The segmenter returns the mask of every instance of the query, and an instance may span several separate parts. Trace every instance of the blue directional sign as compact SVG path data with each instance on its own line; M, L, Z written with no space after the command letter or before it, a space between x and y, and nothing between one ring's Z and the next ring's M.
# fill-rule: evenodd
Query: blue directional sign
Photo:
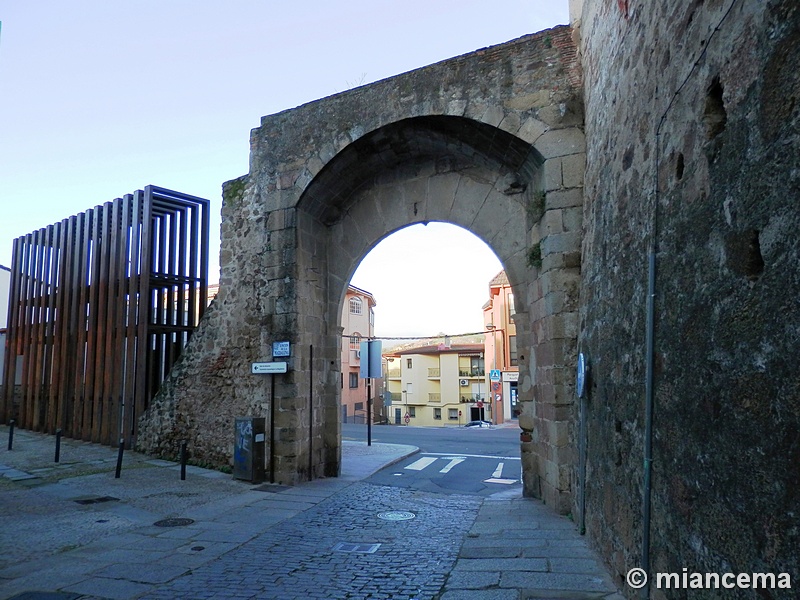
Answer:
M500 381L501 379L501 371L497 369L493 369L491 370L490 371L490 381Z
M382 344L380 340L370 340L360 342L360 378L368 378L373 379L382 377L382 358L381 354Z

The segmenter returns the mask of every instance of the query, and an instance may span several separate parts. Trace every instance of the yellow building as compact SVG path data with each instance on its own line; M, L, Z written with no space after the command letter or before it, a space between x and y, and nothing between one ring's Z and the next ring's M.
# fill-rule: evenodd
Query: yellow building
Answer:
M487 386L485 379L483 344L441 344L408 349L384 354L386 365L386 389L385 400L391 400L391 406L386 406L390 424L441 427L463 425L472 420L491 420L492 416L488 404L485 405Z

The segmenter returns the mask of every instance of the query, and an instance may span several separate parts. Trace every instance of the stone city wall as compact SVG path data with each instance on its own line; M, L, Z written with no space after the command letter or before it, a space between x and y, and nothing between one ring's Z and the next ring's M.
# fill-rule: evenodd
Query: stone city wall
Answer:
M585 0L580 28L585 82L587 158L580 345L592 364L588 404L586 519L589 534L620 577L641 561L648 275L648 250L656 243L651 558L653 572L790 572L800 584L800 380L794 358L800 345L800 203L800 7L795 0L672 0L612 2ZM717 598L717 593L693 591L691 598ZM725 597L755 597L742 590ZM678 597L654 591L653 598ZM795 597L774 592L762 597Z
M220 294L140 426L139 449L161 455L175 455L180 439L187 439L195 459L225 466L232 455L234 416L270 416L271 378L250 375L250 362L269 360L272 340L289 340L294 348L287 375L275 376L275 457L278 480L289 483L338 473L340 306L350 277L365 254L387 234L412 223L440 220L463 226L488 242L503 262L518 299L517 311L523 463L526 494L542 497L559 511L567 512L571 498L569 475L574 453L569 445L579 282L584 144L580 73L571 29L560 27L462 56L267 117L251 136L250 174L225 186L223 207Z

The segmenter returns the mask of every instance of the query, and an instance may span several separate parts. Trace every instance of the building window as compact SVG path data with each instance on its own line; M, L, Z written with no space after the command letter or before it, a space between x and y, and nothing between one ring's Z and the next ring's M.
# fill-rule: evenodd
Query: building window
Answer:
M411 418L415 418L416 416L416 407L412 406L408 407L408 413Z
M407 367L408 369L412 369L412 360L413 359L409 358L407 360Z
M513 293L509 293L507 297L508 309L509 320L512 320L512 318L515 314L514 295Z
M509 350L510 366L517 366L518 362L517 361L517 349L516 336L509 336Z
M350 338L350 349L353 350L359 350L360 348L361 336L359 333L354 333Z
M436 420L440 420L442 419L441 408L434 408L434 419Z
M470 375L474 377L477 376L484 376L485 372L484 360L482 356L480 357L471 357L470 362Z
M349 374L349 386L351 389L356 388L358 388L359 384L359 374L356 372L352 372L350 373Z
M363 411L364 409L364 403L362 402L356 402L354 405L354 411Z
M350 307L350 313L356 315L362 315L362 299L355 297L350 299L349 305Z
M411 383L407 383L406 386L406 390L407 394L412 394L413 392L413 384Z
M458 409L448 409L448 419L451 420L456 420L459 418L458 415Z
M370 325L373 325L373 327L375 322L374 317L374 312L370 307L369 317L370 321Z

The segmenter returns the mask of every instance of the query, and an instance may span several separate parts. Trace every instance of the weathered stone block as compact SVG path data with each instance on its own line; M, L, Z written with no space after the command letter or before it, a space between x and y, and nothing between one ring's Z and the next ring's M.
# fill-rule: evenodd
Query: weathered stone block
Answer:
M581 237L580 232L567 232L569 233L553 234L543 237L541 244L542 256L557 253L567 253L580 251Z
M583 187L584 183L584 176L586 165L586 153L578 153L573 155L565 156L561 158L563 185L566 188Z
M562 189L564 185L562 173L562 158L558 157L556 158L551 158L545 161L542 166L543 180L543 187L545 192Z
M568 128L564 129L550 129L537 138L533 144L536 149L547 159L560 156L565 156L585 152L585 138L582 131L576 128Z
M572 189L556 190L548 192L546 196L546 209L552 209L574 207L583 207L583 190L580 188L574 188Z
M525 119L520 127L518 134L521 139L530 144L532 144L537 140L548 130L548 126L539 120L532 117Z

